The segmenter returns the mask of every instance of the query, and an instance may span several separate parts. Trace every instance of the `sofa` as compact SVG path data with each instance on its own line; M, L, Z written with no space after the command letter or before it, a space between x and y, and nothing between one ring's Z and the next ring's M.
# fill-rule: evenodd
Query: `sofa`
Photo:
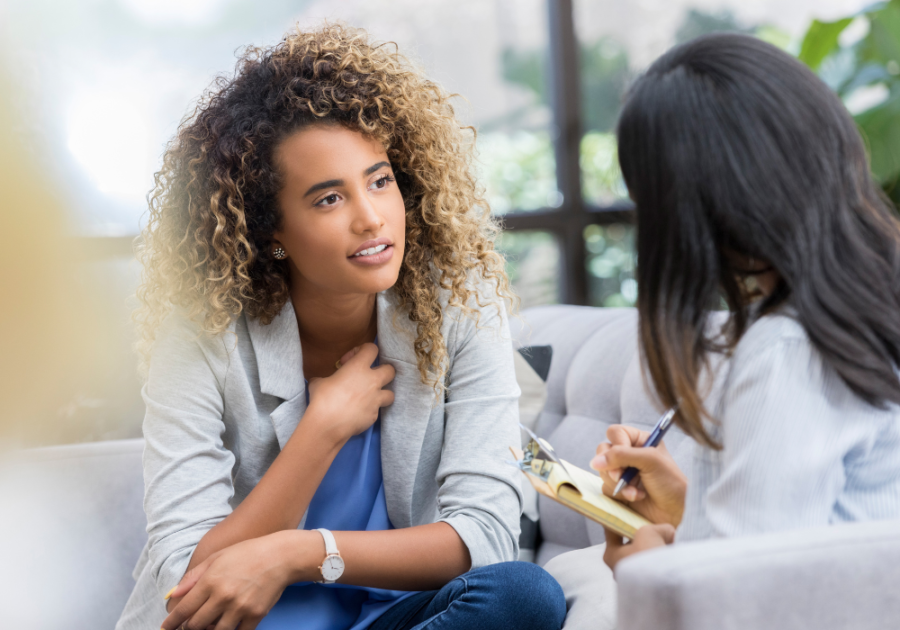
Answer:
M539 503L540 544L535 558L563 582L571 608L566 630L603 627L594 615L599 601L607 602L605 613L619 609L619 629L628 630L840 628L900 628L900 522L859 523L784 534L680 544L628 558L618 566L615 586L602 560L603 530L597 525L543 497ZM0 463L0 609L2 627L24 630L112 630L134 583L130 574L146 539L142 502L141 439L34 449L6 455ZM553 354L547 381L546 403L534 427L566 459L585 467L609 425L619 421L649 429L660 415L645 392L637 356L636 315L633 309L603 309L569 306L531 308L511 321L516 345L551 345ZM691 443L682 433L672 429L665 441L683 470L689 470Z

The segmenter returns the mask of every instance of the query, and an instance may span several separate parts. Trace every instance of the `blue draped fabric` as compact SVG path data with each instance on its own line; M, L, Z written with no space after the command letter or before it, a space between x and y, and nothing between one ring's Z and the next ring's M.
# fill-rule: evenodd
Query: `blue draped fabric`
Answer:
M369 429L349 440L335 458L310 503L304 528L308 530L324 528L334 531L372 531L393 529L386 508L381 462L380 434L380 417ZM392 606L415 593L336 584L329 585L304 582L288 586L280 599L259 625L258 630L363 630Z

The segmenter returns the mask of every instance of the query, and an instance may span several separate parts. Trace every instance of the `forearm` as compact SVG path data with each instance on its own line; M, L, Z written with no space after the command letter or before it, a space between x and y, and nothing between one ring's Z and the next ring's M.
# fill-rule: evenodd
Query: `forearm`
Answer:
M454 529L446 523L441 522L396 530L372 531L349 531L333 532L346 568L339 583L395 590L424 590L437 589L470 569L471 561L468 549ZM319 568L325 556L325 545L319 532L296 531L285 534L285 553L290 554L295 569L293 577L296 581L314 581L322 579Z
M343 442L323 434L314 411L310 409L283 449L256 486L232 513L204 535L193 554L188 571L216 552L248 539L256 538L284 530L292 530L297 528L317 489Z

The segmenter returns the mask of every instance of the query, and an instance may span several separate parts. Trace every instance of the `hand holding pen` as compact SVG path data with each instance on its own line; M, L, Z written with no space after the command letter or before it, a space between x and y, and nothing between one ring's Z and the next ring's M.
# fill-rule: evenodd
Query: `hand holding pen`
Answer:
M666 412L659 420L654 428L642 446L644 448L653 447L657 447L661 442L669 428L672 424L677 408L673 407ZM630 466L623 473L614 490L612 496L616 497L623 488L630 483L639 472L637 468Z
M653 523L669 523L676 527L680 523L684 508L684 500L687 484L686 478L668 452L661 440L665 432L662 428L670 424L675 412L667 412L656 425L658 430L650 433L622 425L611 425L606 432L609 441L598 446L596 455L591 462L591 467L598 471L604 482L604 492L611 497L615 491L618 499L626 502ZM638 481L628 484L638 472ZM626 476L628 467L637 471ZM654 443L658 445L654 448L648 446Z

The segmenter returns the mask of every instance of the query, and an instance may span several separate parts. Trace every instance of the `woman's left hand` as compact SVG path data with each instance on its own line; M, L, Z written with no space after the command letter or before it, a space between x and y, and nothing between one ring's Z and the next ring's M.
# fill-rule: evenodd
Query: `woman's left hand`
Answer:
M318 544L303 545L298 538L307 532L293 530L282 532L247 540L228 547L212 555L187 573L170 596L173 600L181 599L162 624L162 630L174 630L183 626L186 630L236 630L254 630L278 600L286 586L296 581L311 578L303 575L315 561L325 557L324 545L317 533L309 540L318 539Z
M675 529L669 524L656 524L642 527L636 533L633 540L626 544L622 536L607 529L606 534L606 549L604 555L604 561L613 571L620 560L636 553L657 547L668 545L674 543Z

